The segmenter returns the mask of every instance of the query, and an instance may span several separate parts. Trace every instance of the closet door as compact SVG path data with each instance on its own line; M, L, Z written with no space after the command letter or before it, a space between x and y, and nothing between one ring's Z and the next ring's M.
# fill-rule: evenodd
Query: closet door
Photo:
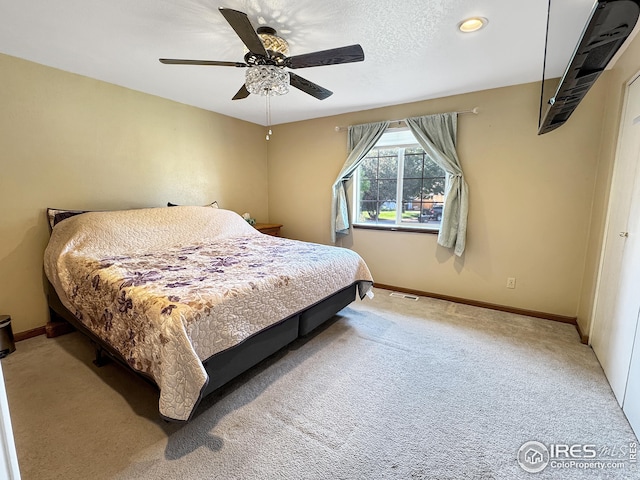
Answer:
M623 405L633 350L640 300L640 274L638 228L639 202L638 197L640 168L638 167L640 150L640 80L636 79L628 88L621 129L613 181L611 191L605 248L600 276L591 342L594 351L603 368L619 404Z
M622 315L627 315L635 321L636 327L634 331L634 343L624 398L623 409L629 421L637 436L640 437L640 329L639 321L640 317L640 167L638 167L629 215L628 230L623 258L625 277L621 278L622 285L621 294L625 300L626 309L621 311ZM636 95L636 102L631 130L636 139L640 139L640 95ZM635 161L636 165L640 165L640 142L636 142ZM640 85L634 89L640 92ZM639 84L640 80L636 80L635 84Z

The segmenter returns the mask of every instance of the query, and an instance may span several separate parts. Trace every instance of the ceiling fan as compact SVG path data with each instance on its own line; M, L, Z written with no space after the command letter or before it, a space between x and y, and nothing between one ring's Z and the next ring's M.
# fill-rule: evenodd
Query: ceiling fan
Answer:
M284 39L276 35L276 30L266 26L262 26L255 30L245 13L220 6L219 10L240 38L248 51L244 57L244 62L174 59L160 58L159 62L165 64L247 67L245 83L235 95L232 100L244 99L253 93L265 96L280 95L287 93L290 85L318 99L323 100L331 96L332 92L292 72L287 72L285 68L294 69L364 61L364 52L359 44L288 57L288 44Z

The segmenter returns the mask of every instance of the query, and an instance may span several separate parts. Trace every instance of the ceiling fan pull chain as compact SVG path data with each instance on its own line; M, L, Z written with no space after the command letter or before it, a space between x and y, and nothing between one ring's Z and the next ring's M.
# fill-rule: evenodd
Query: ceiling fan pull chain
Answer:
M268 91L266 98L266 116L268 132L266 136L266 141L270 140L270 136L272 135L271 124L270 98L271 96Z

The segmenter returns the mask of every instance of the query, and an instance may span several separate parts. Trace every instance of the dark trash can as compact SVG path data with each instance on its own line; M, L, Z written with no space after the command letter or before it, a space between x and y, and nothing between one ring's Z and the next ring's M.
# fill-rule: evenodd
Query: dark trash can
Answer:
M14 338L11 325L11 317L7 315L0 315L0 359L15 351L15 345Z

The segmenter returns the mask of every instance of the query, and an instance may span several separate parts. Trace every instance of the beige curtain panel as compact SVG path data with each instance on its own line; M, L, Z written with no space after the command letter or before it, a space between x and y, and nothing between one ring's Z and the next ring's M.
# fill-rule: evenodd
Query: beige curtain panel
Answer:
M353 175L353 173L367 154L375 145L389 125L388 121L382 122L350 126L348 130L348 151L350 152L332 188L331 236L332 242L335 243L337 234L348 235L350 227L348 205L344 183Z
M465 250L468 207L468 189L456 151L457 123L457 113L453 112L405 119L406 123L422 147L432 160L446 171L445 196L441 226L438 238L438 244L447 248L453 248L456 255L461 256Z

